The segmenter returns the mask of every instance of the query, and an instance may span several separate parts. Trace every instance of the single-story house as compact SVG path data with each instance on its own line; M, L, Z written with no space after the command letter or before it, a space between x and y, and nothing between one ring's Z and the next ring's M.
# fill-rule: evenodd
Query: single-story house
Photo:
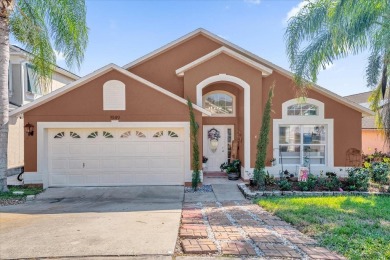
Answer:
M181 185L191 182L191 149L188 98L194 103L195 118L199 127L199 147L201 154L209 158L207 165L207 171L218 171L220 165L231 157L233 140L237 141L237 157L242 161L242 179L248 179L253 170L256 158L256 149L263 110L270 87L275 84L273 104L272 125L267 153L268 170L276 176L282 168L295 171L309 160L312 172L346 169L346 152L350 147L361 148L361 116L373 114L370 110L318 86L311 88L304 103L296 99L292 73L225 40L203 29L198 29L122 67L111 63L33 102L11 112L11 116L24 115L25 120L35 127L36 131L33 136L25 136L25 183L42 183L44 187L63 186L169 185ZM270 162L273 157L276 161L275 166Z
M389 144L385 140L385 136L382 129L378 129L375 122L375 115L368 115L363 117L362 122L361 128L362 134L362 152L365 154L371 154L376 151L386 153L390 153L390 148ZM366 92L350 95L344 97L365 107L369 108L370 104L368 100L372 92L371 90Z

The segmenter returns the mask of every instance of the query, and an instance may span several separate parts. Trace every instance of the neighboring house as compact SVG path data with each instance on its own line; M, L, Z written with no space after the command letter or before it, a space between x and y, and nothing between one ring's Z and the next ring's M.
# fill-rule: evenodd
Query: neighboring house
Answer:
M180 185L191 182L191 147L189 117L187 97L194 103L195 118L199 127L199 148L202 155L208 156L207 171L219 171L219 165L231 157L232 141L236 139L238 146L238 157L242 163L242 178L248 179L256 160L256 149L263 110L270 87L275 84L270 142L267 151L267 163L274 157L278 163L266 168L276 176L282 168L295 172L308 159L313 173L331 170L344 170L346 166L346 151L350 148L361 148L361 132L360 128L362 115L373 115L370 110L318 86L308 89L308 97L304 103L298 102L291 73L203 29L198 29L122 67L111 64L97 70L64 87L12 112L10 116L24 115L25 120L35 126L36 132L33 136L25 136L25 183L43 183L43 187L62 186L158 185Z
M35 78L29 62L30 53L17 46L13 45L10 48L9 84L9 100L10 112L43 96ZM22 115L19 117L10 118L9 126L8 149L8 164L9 174L17 173L20 172L20 167L24 167L24 120ZM80 78L74 74L59 67L56 67L52 77L52 81L49 92L53 91Z
M362 122L362 152L365 154L371 154L375 152L375 150L384 152L389 154L390 150L389 144L386 144L384 136L382 130L378 129L375 123L375 116L372 115L363 117ZM348 99L365 107L369 108L370 103L369 103L368 99L372 92L373 91L365 92L347 96L344 97Z

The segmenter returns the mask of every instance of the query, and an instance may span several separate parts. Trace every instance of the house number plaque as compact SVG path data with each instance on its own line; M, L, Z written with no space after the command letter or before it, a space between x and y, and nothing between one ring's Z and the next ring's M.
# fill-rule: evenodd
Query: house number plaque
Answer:
M120 118L120 116L118 115L111 115L110 118L112 120L119 120Z

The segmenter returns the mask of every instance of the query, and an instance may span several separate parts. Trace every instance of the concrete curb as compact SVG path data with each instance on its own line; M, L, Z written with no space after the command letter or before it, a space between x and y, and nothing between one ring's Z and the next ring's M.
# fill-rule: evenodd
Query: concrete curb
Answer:
M318 191L313 192L295 191L257 191L253 192L247 187L245 183L241 183L237 185L239 189L243 194L245 198L250 199L273 196L342 196L346 195L359 196L359 195L366 196L389 196L390 198L390 193L372 192L368 192L352 191L350 192L346 191L342 192L334 191L336 192L328 191L322 191L318 192Z

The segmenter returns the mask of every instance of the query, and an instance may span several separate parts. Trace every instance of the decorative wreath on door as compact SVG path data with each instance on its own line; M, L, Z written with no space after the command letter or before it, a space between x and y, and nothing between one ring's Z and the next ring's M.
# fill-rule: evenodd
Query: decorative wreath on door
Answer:
M220 131L214 128L213 128L208 131L208 137L211 151L215 153L218 147L218 141L221 136L220 133Z

